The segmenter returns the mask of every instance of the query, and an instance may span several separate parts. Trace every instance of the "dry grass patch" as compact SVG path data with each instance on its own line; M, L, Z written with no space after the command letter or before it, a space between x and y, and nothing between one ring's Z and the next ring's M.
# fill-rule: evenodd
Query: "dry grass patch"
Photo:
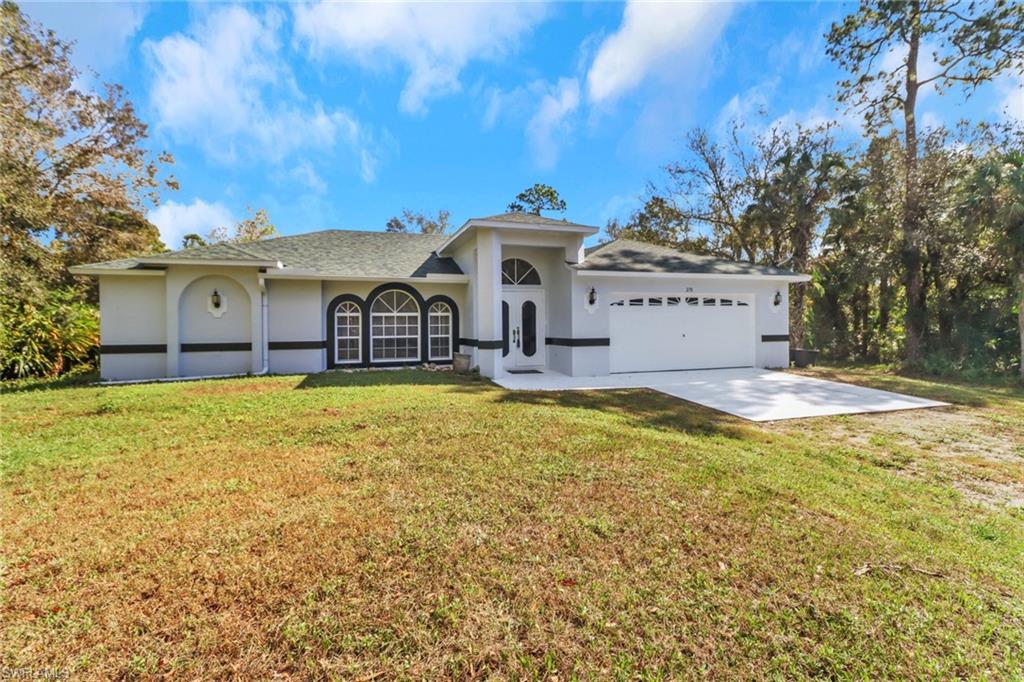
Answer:
M939 436L916 442L912 423L873 418L868 436L857 420L829 419L762 428L648 391L512 394L481 381L433 373L405 371L10 393L3 396L3 528L2 665L59 667L81 677L406 678L805 676L859 677L1010 676L1024 665L1024 592L1019 558L1024 549L1020 512L975 504L954 486L965 453L950 455ZM899 450L928 476L879 463ZM991 423L989 406L961 409ZM1017 410L1012 393L995 411ZM938 577L892 566L922 567ZM857 573L867 563L890 568ZM980 440L973 456L989 455Z

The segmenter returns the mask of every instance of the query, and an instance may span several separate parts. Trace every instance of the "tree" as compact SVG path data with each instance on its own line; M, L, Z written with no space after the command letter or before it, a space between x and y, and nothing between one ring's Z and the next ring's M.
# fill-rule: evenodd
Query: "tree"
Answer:
M665 169L668 176L668 185L663 193L677 207L680 219L696 231L709 235L714 250L724 257L755 263L777 264L781 249L772 245L774 235L758 233L765 224L745 219L744 212L754 201L758 188L764 186L786 146L787 134L776 126L760 134L746 136L741 124L733 122L728 139L722 142L715 141L701 128L692 129L687 136L686 155L681 161L671 163Z
M0 3L0 215L0 229L5 257L29 247L29 241L46 234L53 235L52 243L64 266L76 264L100 251L106 256L116 257L157 249L159 244L140 222L146 203L157 204L161 188L177 188L173 177L160 181L161 167L174 161L166 152L153 159L142 145L148 132L119 85L104 85L102 95L76 88L79 73L69 64L70 44L58 39L54 33L28 21L13 2Z
M98 332L95 282L73 280L66 267L84 262L111 259L163 250L157 230L144 218L147 208L158 203L160 190L178 187L173 177L162 178L164 168L174 160L166 153L153 157L144 146L147 130L119 85L103 85L97 93L80 88L79 72L70 64L71 45L37 24L29 22L13 2L0 2L0 262L0 372L4 377L31 374L58 374L97 356Z
M951 2L940 0L881 0L861 3L859 9L832 26L827 36L829 56L851 76L839 82L838 100L862 111L869 131L874 132L888 125L899 111L903 124L905 194L902 207L902 236L900 252L906 301L905 324L905 352L908 365L920 365L927 319L927 289L923 282L924 248L922 241L917 103L921 89L931 85L941 91L953 88L962 89L968 97L979 85L1010 69L1024 74L1024 5L999 0L986 4ZM919 72L922 47L931 47L935 72L922 77ZM887 57L897 54L900 63L894 68L887 68Z
M236 223L231 234L226 227L213 228L204 239L200 239L200 245L223 243L236 243L256 241L278 236L276 228L270 221L267 211L262 208L258 209L253 213L251 208L247 207L247 213L252 213L249 217L243 219ZM183 237L183 242L189 242L194 243L196 235L190 234Z
M418 228L419 232L425 234L444 234L449 229L449 211L442 209L438 211L436 217L423 212L414 212L408 209L404 209L401 218L396 216L389 219L386 224L386 232L409 232L412 227Z
M845 176L847 166L843 155L833 150L831 139L823 132L798 128L794 136L783 136L784 146L767 179L757 182L753 201L743 213L741 222L748 234L767 235L771 246L770 263L778 265L784 264L798 272L809 271L811 253L831 202L848 187ZM793 344L798 347L803 346L805 331L805 285L799 284L794 288L790 298Z
M964 215L975 228L988 229L992 231L993 240L1012 275L1016 290L1017 326L1020 347L1019 368L1020 377L1024 382L1024 145L1020 144L1022 138L1018 138L1017 149L994 153L984 160L964 184L964 201L961 208Z
M610 220L605 229L611 239L629 239L667 246L691 253L708 254L712 253L711 239L704 235L693 236L689 224L683 217L678 208L669 200L652 191L642 207L633 212L625 222L621 223L615 219Z
M515 200L508 205L507 209L511 212L528 212L539 216L543 210L564 213L567 207L565 202L554 188L548 185L537 183L521 192L516 196Z
M205 237L195 233L190 233L183 236L182 248L192 248L221 243L235 243L250 242L278 236L276 228L270 221L268 212L264 209L260 208L253 213L251 207L247 207L247 213L253 214L236 223L232 232L223 226L212 228Z
M201 247L207 245L206 241L203 237L196 233L189 233L183 236L181 248L186 249Z

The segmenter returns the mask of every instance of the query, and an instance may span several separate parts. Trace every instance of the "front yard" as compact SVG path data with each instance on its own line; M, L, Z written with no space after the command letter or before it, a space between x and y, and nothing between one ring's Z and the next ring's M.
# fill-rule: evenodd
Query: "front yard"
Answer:
M672 678L681 677L1020 677L1024 664L1024 396L1020 389L945 384L853 370L815 372L957 403L955 408L753 425L649 391L514 394L477 379L417 371L255 378L188 383L9 391L2 396L2 568L0 669L54 668L82 677L293 678L492 677Z

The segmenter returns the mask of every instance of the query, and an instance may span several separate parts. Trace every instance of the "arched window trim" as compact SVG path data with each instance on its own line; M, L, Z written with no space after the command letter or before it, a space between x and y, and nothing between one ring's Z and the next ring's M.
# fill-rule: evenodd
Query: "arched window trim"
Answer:
M502 260L501 271L502 286L542 286L542 281L538 271L532 264L525 260L520 258L510 258Z
M363 314L362 307L354 301L346 300L339 303L335 309L333 333L334 337L334 365L357 365L363 363ZM342 358L342 351L350 351L353 340L357 354L354 358L350 357ZM346 335L339 334L339 330L342 325L345 329ZM343 348L342 341L350 342ZM345 318L343 325L341 319Z
M371 363L388 363L417 362L421 360L422 348L422 332L421 328L422 310L419 299L411 293L398 288L390 288L374 296L368 310L370 334L369 358ZM384 342L395 339L394 349L387 348L385 342L378 348L377 340ZM409 301L415 309L415 313L405 307ZM389 350L393 350L396 357L386 357ZM390 303L387 298L390 294L394 295ZM393 333L388 333L389 327ZM399 355L402 350L404 354Z

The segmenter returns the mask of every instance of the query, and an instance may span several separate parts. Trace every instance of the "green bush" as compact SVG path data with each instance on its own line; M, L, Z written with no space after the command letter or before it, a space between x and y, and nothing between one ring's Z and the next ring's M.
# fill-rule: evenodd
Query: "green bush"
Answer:
M43 293L40 301L35 301L4 296L0 302L0 378L9 379L33 376L44 377L55 377L83 365L93 364L98 356L99 334L99 317L96 307L82 301L79 292L72 289L60 289Z

